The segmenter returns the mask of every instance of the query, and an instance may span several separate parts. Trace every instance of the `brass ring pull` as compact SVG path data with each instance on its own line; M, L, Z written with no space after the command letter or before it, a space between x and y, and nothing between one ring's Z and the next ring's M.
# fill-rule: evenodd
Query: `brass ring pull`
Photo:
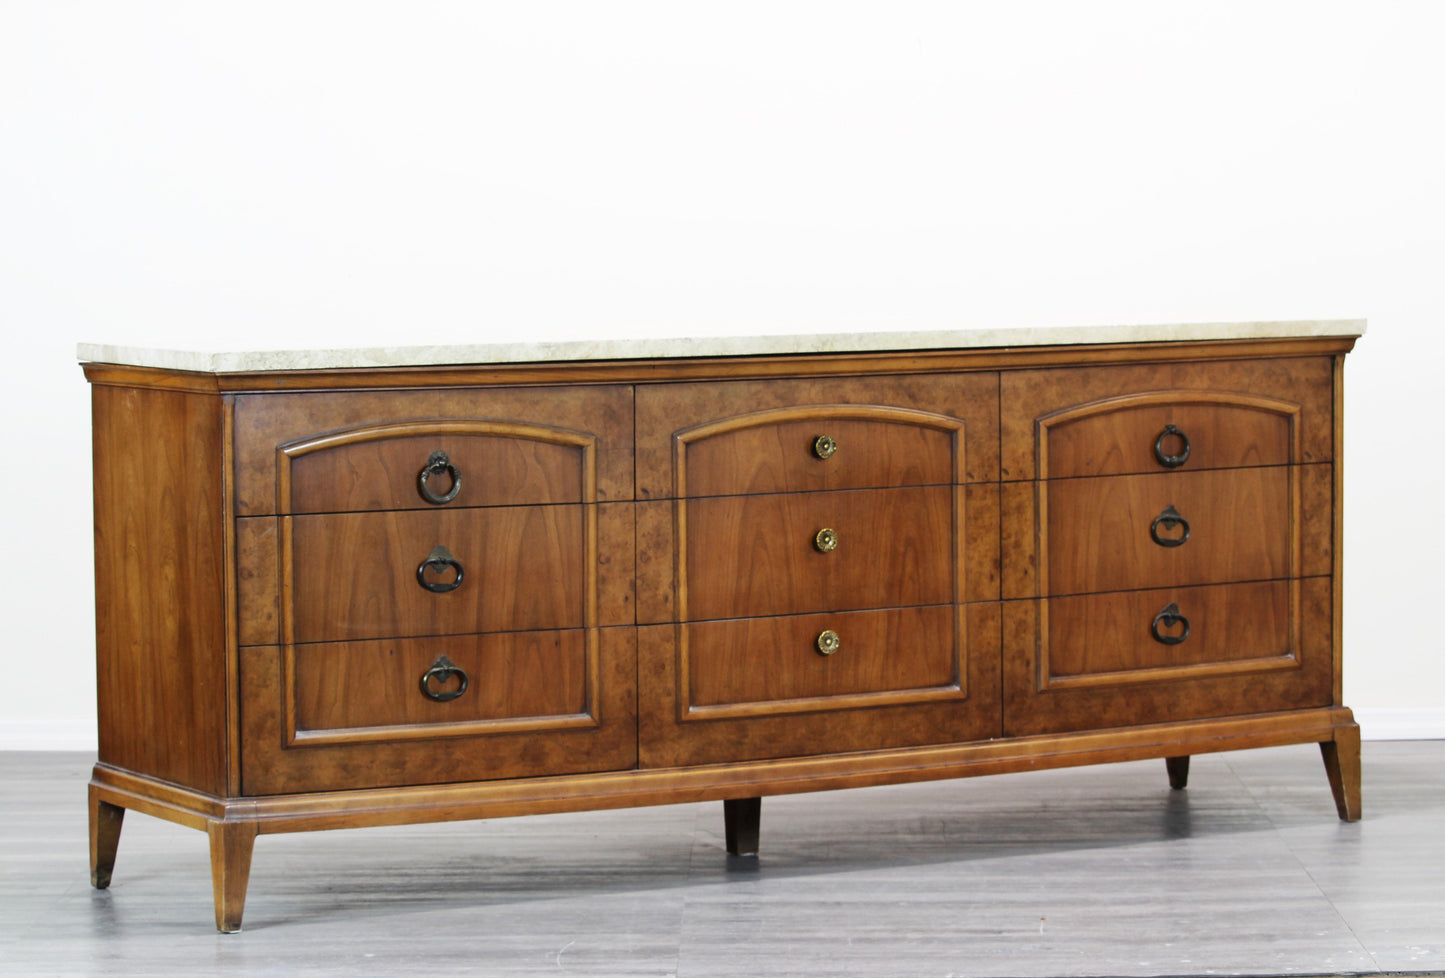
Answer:
M814 546L820 553L828 553L837 549L839 542L839 537L837 531L831 528L823 528L818 531L814 538Z
M814 440L812 450L816 457L820 459L827 459L834 455L838 448L838 444L831 436L825 434L817 436Z
M466 692L469 682L467 674L443 655L422 675L420 682L421 691L429 698L437 702L445 702L456 699ZM445 687L454 677L460 682L455 690L439 689L434 691L431 684L434 679L440 687Z
M1173 505L1169 505L1153 520L1150 530L1151 537L1156 544L1162 547L1171 548L1183 545L1190 537L1191 530L1188 521L1182 517ZM1161 527L1167 531L1171 531L1178 527L1182 527L1182 535L1175 537L1161 537L1158 531Z
M445 547L438 545L418 567L417 578L422 587L433 592L442 593L454 590L460 586L463 580L464 572L462 566ZM455 571L455 578L448 582L434 581L428 579L427 574L429 570L436 574L444 574L449 568Z
M421 496L428 502L437 505L448 503L456 498L461 488L461 475L456 466L452 463L445 452L438 450L431 453L426 463L421 470L418 477L418 485ZM438 495L429 488L428 483L430 476L444 474L450 475L451 484L449 490L443 495Z
M1168 468L1176 468L1183 465L1188 460L1191 448L1189 438L1179 428L1172 424L1167 424L1157 439L1154 448L1155 455L1160 464ZM1171 436L1177 437L1182 442L1182 448L1179 454L1169 454L1165 452L1164 441Z
M1190 624L1187 618L1180 613L1177 604L1171 602L1159 614L1155 616L1151 625L1151 633L1153 638L1162 644L1169 645L1176 645L1182 643L1190 636ZM1182 634L1174 635L1161 632L1161 625L1166 628L1172 628L1179 625L1183 627Z
M824 656L829 656L837 652L841 646L840 636L832 630L825 630L818 635L815 644L818 653Z

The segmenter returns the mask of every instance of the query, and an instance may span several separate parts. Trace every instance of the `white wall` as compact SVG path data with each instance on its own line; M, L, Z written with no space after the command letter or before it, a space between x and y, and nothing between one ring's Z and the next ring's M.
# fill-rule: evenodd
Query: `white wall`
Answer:
M1369 317L1370 330L1348 365L1347 702L1384 729L1445 732L1440 556L1445 549L1439 410L1445 278L1444 6L1433 2L999 3L66 3L17 0L0 7L0 319L8 351L3 389L4 626L0 633L0 746L83 746L94 741L88 393L72 354L78 340L229 349L461 341L541 333L564 336L918 325L998 326Z

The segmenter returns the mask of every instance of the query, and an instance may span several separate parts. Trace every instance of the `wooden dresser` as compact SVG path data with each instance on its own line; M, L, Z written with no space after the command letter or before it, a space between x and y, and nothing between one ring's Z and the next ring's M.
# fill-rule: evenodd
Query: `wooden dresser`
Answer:
M722 799L729 851L756 852L762 795L1164 757L1171 785L1183 789L1192 753L1318 741L1340 818L1360 817L1359 730L1341 703L1340 462L1343 359L1364 323L1348 321L1153 328L797 337L265 355L203 355L81 347L93 394L100 757L89 789L93 885L108 886L127 808L207 831L219 929L239 930L254 838L268 833Z

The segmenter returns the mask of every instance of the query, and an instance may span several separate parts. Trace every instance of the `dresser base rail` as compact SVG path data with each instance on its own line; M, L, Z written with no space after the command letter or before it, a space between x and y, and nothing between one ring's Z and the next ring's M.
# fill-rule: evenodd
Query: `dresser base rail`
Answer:
M1340 819L1355 821L1361 816L1359 730L1348 708L1325 708L1248 717L1194 721L1086 732L1015 738L965 744L655 770L634 770L558 777L241 798L216 797L100 763L95 766L89 788L92 882L98 889L109 886L125 810L132 810L205 831L209 835L217 928L224 932L239 931L254 840L259 834L476 819L716 800L735 802L770 795L871 786L1157 758L1169 760L1170 784L1182 788L1189 755L1318 741ZM729 848L756 851L756 805L731 805L729 830L746 840Z

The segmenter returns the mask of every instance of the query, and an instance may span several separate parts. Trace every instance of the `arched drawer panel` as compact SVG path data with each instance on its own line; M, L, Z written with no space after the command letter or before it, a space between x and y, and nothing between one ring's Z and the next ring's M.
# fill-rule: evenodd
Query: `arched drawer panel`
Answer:
M1296 461L1300 404L1229 391L1155 391L1137 393L1067 408L1039 418L1038 477L1046 479L1174 471L1284 465Z
M276 506L279 513L319 513L591 502L595 480L595 437L587 433L527 424L481 420L434 420L368 426L297 440L278 448Z

